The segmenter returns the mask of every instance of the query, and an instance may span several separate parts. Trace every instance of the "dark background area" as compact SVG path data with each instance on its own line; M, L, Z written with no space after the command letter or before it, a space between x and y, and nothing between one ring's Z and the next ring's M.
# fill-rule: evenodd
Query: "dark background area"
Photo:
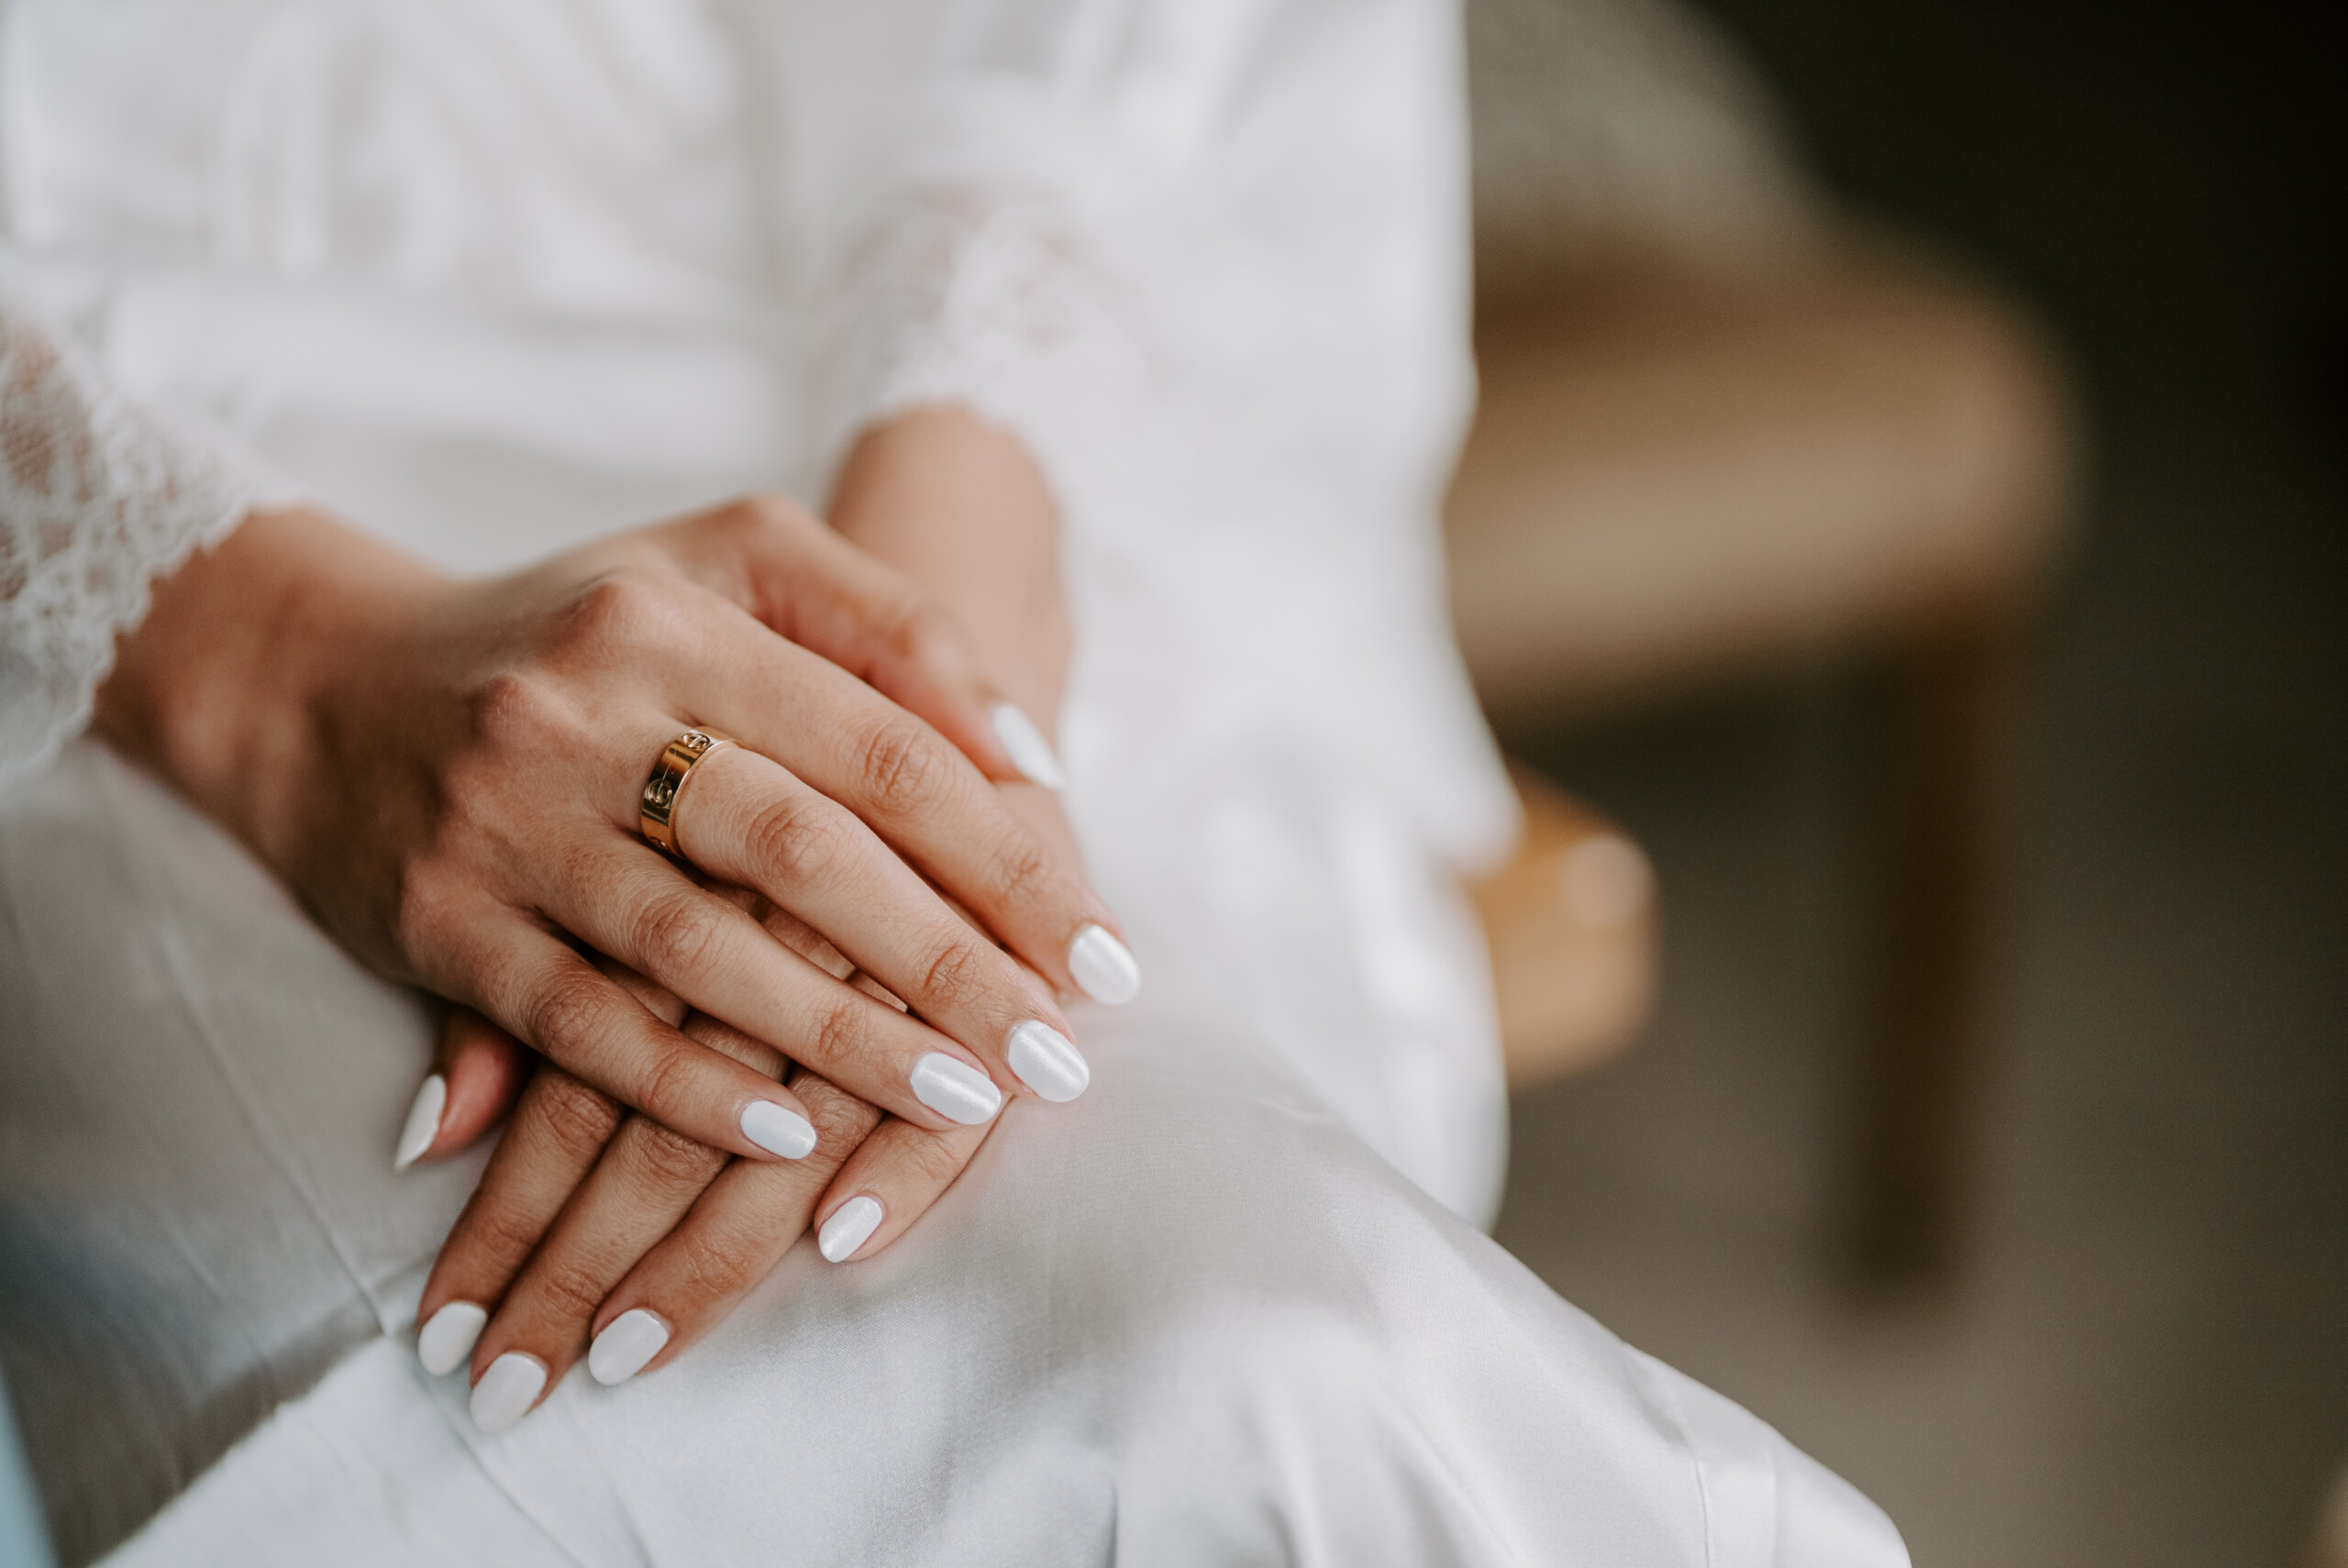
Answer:
M2292 1562L2348 1452L2348 178L2341 150L2342 56L2316 6L2157 10L2086 3L1884 5L1857 0L1705 0L1778 92L1803 157L1849 207L1968 259L2028 305L2069 360L2088 427L2089 488L2080 536L2032 649L1989 999L1991 1037L1963 1261L1943 1288L1893 1295L1855 1290L1834 1265L1831 1223L1877 799L1866 745L1868 670L1843 660L1561 731L1509 733L1509 747L1624 821L1658 864L1667 927L1662 1011L1643 1044L1610 1069L1520 1098L1505 1243L1615 1331L1744 1401L1878 1498L1924 1564L2280 1564Z

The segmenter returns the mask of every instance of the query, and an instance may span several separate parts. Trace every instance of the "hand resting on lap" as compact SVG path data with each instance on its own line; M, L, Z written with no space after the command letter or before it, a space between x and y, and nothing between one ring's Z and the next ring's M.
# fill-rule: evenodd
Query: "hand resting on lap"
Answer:
M1079 988L1070 949L1122 953L1111 917L1070 856L1009 810L988 776L1015 773L991 720L994 701L945 617L901 579L787 502L754 501L601 541L494 583L455 583L316 513L260 514L165 584L100 695L100 720L252 846L346 946L383 972L477 1010L576 1077L700 1143L759 1161L803 1154L814 1119L789 1088L649 1010L581 954L606 954L680 999L909 1124L935 1132L990 1120L1006 1091L1065 1096L1084 1071L1071 1046L1015 1061L1011 1044L1023 1024L1069 1036L1052 988ZM741 742L698 767L678 847L709 881L757 889L912 1007L903 1012L812 964L638 835L636 798L661 745L686 727L720 729ZM938 889L974 914L1004 947L972 932Z
M493 1431L520 1418L594 1342L589 1367L598 1381L612 1385L672 1358L726 1316L813 1224L832 1262L875 1254L919 1218L959 1174L993 1123L934 1132L880 1113L805 1069L790 1070L779 1054L706 1017L686 1015L675 999L615 965L606 970L646 1006L701 1041L765 1073L785 1072L819 1131L816 1149L799 1162L737 1162L624 1109L551 1065L537 1066L488 1171L440 1254L419 1307L419 1353L434 1374L470 1361L476 1419ZM451 1017L437 1063L449 1107L423 1158L453 1155L492 1123L514 1097L527 1053L495 1026L461 1010ZM777 939L842 978L879 991L803 923L769 907L763 920Z

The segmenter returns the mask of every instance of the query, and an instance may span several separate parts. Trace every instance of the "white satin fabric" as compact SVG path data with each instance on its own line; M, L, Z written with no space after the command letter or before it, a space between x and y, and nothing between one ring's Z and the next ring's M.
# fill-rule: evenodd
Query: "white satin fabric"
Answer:
M918 403L966 403L1015 429L1041 458L1063 503L1079 650L1062 726L1072 809L1104 893L1200 974L1212 974L1373 1143L1461 1213L1490 1220L1504 1163L1505 1112L1479 949L1451 884L1507 844L1514 810L1447 637L1434 516L1469 400L1464 135L1456 17L1443 0L907 0L881 6L746 0L0 0L0 140L15 271L134 394L212 414L343 513L457 570L499 570L595 533L764 485L820 501L847 439L875 418Z
M257 1430L107 1560L114 1564L1631 1564L1695 1568L1891 1568L1907 1561L1894 1530L1868 1503L1740 1408L1618 1342L1379 1158L1262 1043L1157 961L1141 1003L1072 1013L1095 1067L1092 1088L1069 1107L1016 1101L966 1175L911 1236L872 1262L827 1265L805 1239L724 1326L671 1367L608 1390L576 1368L539 1410L495 1439L471 1426L461 1376L426 1377L407 1332L424 1272L479 1163L393 1175L383 1156L428 1035L424 1010L339 955L243 851L162 787L87 742L0 813L11 942L0 947L0 1018L24 1048L0 1058L1 1168L21 1196L7 1250L11 1383L53 1416L30 1427L51 1514L74 1485L84 1511L59 1519L77 1560L130 1485L170 1491L152 1465L159 1425L179 1433L183 1482L219 1431L300 1387L354 1338L361 1347ZM78 1476L58 1474L58 1440L74 1419L87 1428ZM72 885L83 891L46 916L23 895ZM37 1295L46 1331L26 1360L22 1312ZM57 1377L75 1377L83 1404L54 1415Z
M72 1555L104 1548L250 1432L122 1553L135 1562L1533 1562L1882 1564L1904 1560L1881 1516L1744 1414L1620 1345L1480 1238L1504 1165L1504 1105L1479 946L1455 875L1505 844L1513 811L1443 627L1434 508L1469 396L1457 18L1442 0L6 0L0 6L0 142L11 275L127 394L212 415L337 509L456 570L495 570L610 527L765 485L818 498L845 443L872 420L922 403L965 403L1021 435L1061 499L1079 649L1063 728L1072 815L1152 978L1140 1008L1078 1017L1095 1086L1074 1108L1017 1107L944 1205L881 1261L831 1270L803 1248L721 1333L675 1367L612 1392L574 1378L514 1432L485 1441L404 1349L415 1290L471 1172L390 1175L383 1158L428 1050L419 1008L337 954L243 854L156 785L84 743L0 805L1 1354L28 1423L74 1434L32 1457Z

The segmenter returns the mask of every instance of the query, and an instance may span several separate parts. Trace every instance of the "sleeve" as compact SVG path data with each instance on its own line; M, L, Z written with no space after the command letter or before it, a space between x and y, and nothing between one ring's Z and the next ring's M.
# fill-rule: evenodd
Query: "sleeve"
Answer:
M833 471L860 431L919 405L960 404L1022 437L1061 494L1082 490L1086 455L1122 445L1147 397L1160 294L1154 270L1134 266L1127 233L1145 223L1163 234L1168 170L1146 166L1118 115L1128 89L1114 63L1090 72L1066 59L1087 15L1116 7L1069 6L1059 30L1013 41L970 35L896 94L896 113L876 125L872 147L853 160L858 188L822 226L829 252L818 260L816 424L822 472Z
M1393 104L1390 83L1425 97L1412 48L1445 59L1455 18L1445 0L929 0L911 6L924 45L865 51L886 61L859 72L858 50L821 35L784 40L801 165L826 170L802 225L818 370L812 393L818 472L829 473L859 431L916 405L960 403L1022 437L1069 507L1135 491L1152 455L1178 462L1261 412L1287 427L1298 414L1292 370L1350 355L1369 365L1447 353L1465 318L1426 319L1451 300L1411 277L1379 300L1362 297L1393 282L1397 253L1448 245L1447 212L1414 225L1419 171L1449 150L1439 111ZM1465 407L1464 363L1437 390ZM1235 408L1233 393L1260 392L1279 409ZM1432 149L1404 134L1434 116ZM1366 320L1385 340L1358 342Z
M151 582L224 538L254 504L283 495L286 488L227 439L120 392L84 348L0 278L0 787L39 771L89 719L96 689L111 668L116 635L138 624L149 606Z

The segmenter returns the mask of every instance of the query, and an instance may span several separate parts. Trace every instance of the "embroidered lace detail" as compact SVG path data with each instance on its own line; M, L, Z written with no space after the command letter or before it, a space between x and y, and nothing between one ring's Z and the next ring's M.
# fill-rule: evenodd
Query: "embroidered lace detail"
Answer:
M272 481L219 444L115 389L87 355L36 312L0 297L0 784L37 772L89 718L96 688L111 667L116 636L144 616L152 581L226 536Z
M1076 494L1098 493L1087 480L1090 458L1122 443L1130 454L1133 410L1151 396L1164 362L1149 350L1133 292L1117 288L1115 266L1080 233L1064 208L1045 193L948 186L914 193L889 204L847 255L825 299L816 401L824 472L833 471L861 430L916 407L958 403L1010 430L1024 442L1068 505Z

